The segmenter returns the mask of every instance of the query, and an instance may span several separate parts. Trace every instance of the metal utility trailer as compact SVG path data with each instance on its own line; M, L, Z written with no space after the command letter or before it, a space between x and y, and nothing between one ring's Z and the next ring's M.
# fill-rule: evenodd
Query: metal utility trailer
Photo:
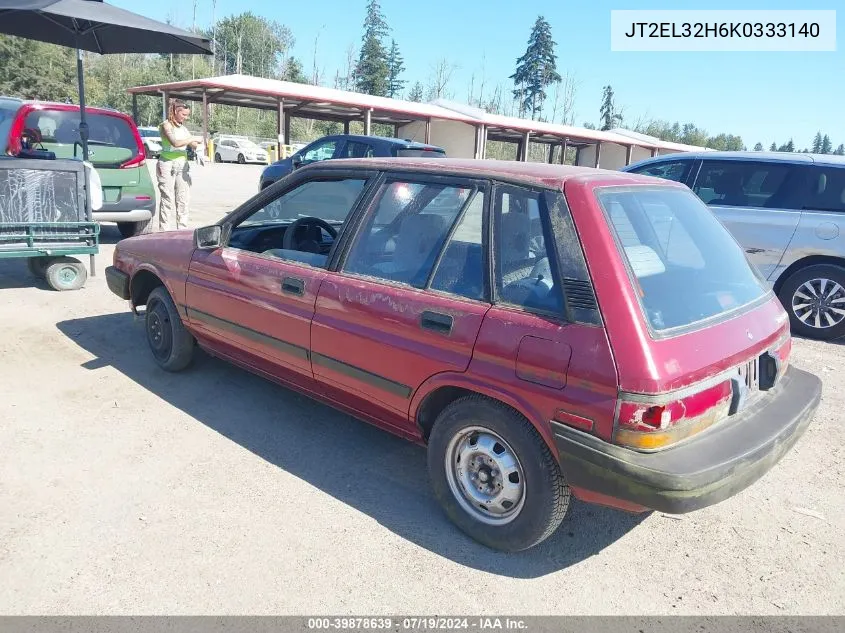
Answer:
M53 289L61 291L78 289L84 286L88 276L85 264L72 255L89 255L90 275L95 276L95 256L99 251L99 224L93 222L89 181L85 164L77 160L47 160L4 157L0 161L0 258L27 258L30 271L38 277L44 278Z

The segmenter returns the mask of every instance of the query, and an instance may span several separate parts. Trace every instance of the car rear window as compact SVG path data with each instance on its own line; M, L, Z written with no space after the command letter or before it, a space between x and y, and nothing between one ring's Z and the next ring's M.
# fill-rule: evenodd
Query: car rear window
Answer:
M732 236L701 201L689 190L671 187L639 188L606 187L598 190L596 195L611 225L621 254L628 267L644 313L652 329L662 333L727 314L760 298L768 292L765 282Z
M100 166L117 166L137 156L139 150L130 124L122 118L88 111L86 115L89 129L89 159L92 164ZM54 152L58 158L81 157L82 153L78 128L80 120L78 111L36 110L28 114L25 121L25 128L37 128L40 132L44 147Z
M438 158L445 158L445 151L437 149L424 149L402 148L398 148L396 152L396 157L415 157Z

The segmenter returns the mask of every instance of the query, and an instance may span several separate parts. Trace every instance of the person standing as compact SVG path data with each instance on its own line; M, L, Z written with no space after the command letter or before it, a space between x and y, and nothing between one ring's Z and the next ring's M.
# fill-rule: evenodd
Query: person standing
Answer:
M159 220L159 230L169 230L171 216L175 209L176 229L186 228L188 223L191 180L188 156L188 148L195 149L203 140L192 135L184 123L190 115L190 109L184 101L174 98L169 104L167 118L159 127L162 146L157 165L157 177L160 197Z

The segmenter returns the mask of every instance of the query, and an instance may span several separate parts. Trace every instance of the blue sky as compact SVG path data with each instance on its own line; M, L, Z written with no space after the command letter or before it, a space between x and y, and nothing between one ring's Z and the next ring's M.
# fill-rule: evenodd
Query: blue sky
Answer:
M768 0L722 1L593 0L589 2L538 0L527 2L496 0L381 0L382 9L405 59L407 80L426 82L436 61L445 57L457 65L450 86L454 99L465 102L472 74L478 83L483 71L490 89L500 82L506 90L517 59L525 50L530 29L538 15L543 15L551 25L557 48L559 72L569 72L578 82L575 125L597 120L602 87L611 84L629 125L641 117L694 123L713 134L721 132L739 134L750 149L758 140L767 148L772 142L783 143L793 136L798 149L810 145L817 130L830 134L834 146L845 142L845 80L845 55L840 44L838 52L717 53L615 52L610 51L610 9L837 9L842 0ZM328 81L345 66L347 48L360 43L366 0L317 0L310 2L283 0L217 0L216 17L249 10L288 25L295 38L293 52L311 72L316 37L318 66ZM194 0L146 0L142 6L127 0L107 0L112 3L163 21L169 17L178 25L191 26ZM206 26L212 22L212 0L197 0L197 24ZM842 32L844 10L837 15L837 31Z

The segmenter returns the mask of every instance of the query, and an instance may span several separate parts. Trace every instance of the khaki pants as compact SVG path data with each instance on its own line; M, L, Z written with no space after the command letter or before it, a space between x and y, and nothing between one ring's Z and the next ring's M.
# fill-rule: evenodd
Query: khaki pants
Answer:
M188 161L184 159L177 159L168 161L159 161L157 165L157 177L160 196L159 221L159 231L169 230L171 217L175 205L176 229L187 228L191 180Z

